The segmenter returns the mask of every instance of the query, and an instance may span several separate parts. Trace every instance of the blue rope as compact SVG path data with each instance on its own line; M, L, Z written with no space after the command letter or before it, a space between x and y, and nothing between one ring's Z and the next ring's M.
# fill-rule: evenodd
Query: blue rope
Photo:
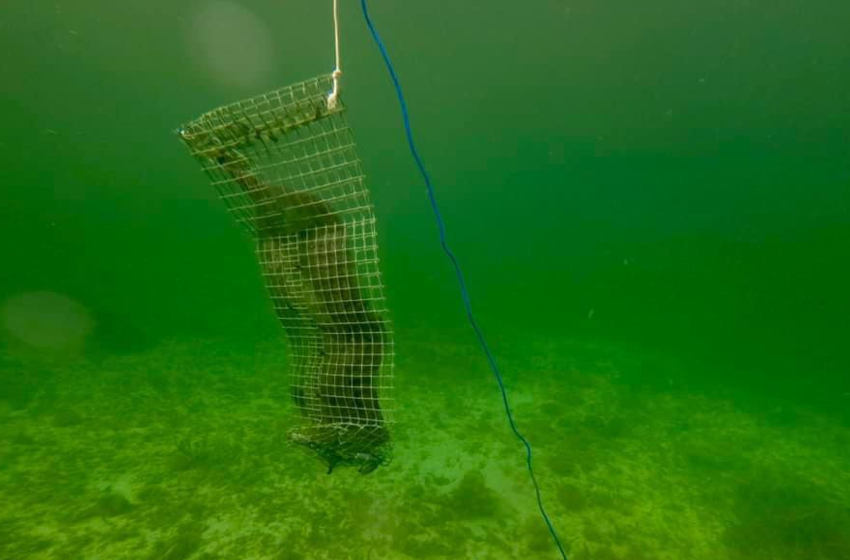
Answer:
M445 224L438 206L433 185L414 143L408 109L398 77L390 60L388 52L375 27L369 14L366 0L361 0L363 14L371 34L381 53L395 87L403 118L409 148L427 188L428 195L438 227L441 246L454 268L468 320L477 337L499 386L505 411L512 430L525 447L527 468L535 490L537 502L540 512L563 559L567 560L567 556L553 525L543 506L540 489L532 467L532 448L529 442L518 430L511 411L503 378L495 359L472 313L471 302L459 262L448 245Z

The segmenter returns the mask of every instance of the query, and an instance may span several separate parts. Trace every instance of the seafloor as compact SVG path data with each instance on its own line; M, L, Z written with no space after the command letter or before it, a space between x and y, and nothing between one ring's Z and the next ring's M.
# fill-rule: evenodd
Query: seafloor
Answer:
M472 339L452 343L424 331L399 341L395 462L365 477L348 468L327 475L318 461L285 443L283 435L291 422L283 344L273 340L248 349L213 340L174 341L128 356L105 355L67 360L7 351L0 358L0 559L286 560L303 559L554 559L559 557L539 517L525 466L524 449L509 431L497 387ZM496 344L520 427L532 441L545 504L572 559L841 560L850 557L850 429L801 406L766 401L751 407L744 398L718 391L709 396L661 373L663 359L578 340L525 340L514 338Z

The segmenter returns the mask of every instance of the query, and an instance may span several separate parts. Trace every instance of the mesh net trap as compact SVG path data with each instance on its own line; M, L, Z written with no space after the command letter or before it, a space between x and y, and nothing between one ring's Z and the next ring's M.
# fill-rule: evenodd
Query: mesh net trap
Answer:
M312 451L327 465L329 472L338 466L355 466L364 474L391 460L393 341L387 315L378 258L375 218L343 102L336 97L331 104L327 92L334 87L334 76L326 75L216 109L184 125L177 133L204 170L233 217L254 237L259 265L278 318L286 334L290 353L290 393L299 417L287 439Z

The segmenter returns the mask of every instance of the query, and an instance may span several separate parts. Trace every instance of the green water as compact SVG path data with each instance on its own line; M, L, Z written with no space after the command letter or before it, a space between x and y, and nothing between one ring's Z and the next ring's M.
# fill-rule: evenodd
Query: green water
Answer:
M572 559L850 559L850 295L850 38L850 8L838 2L566 2L373 2L371 9L406 90L418 144L436 186L452 244L467 277L476 314L502 368L519 426L532 442L545 505ZM283 435L292 421L286 373L287 349L261 280L251 239L235 224L173 130L211 108L333 70L330 2L256 0L123 3L6 0L0 7L0 430L0 559L263 559L556 558L525 470L523 447L511 435L494 380L467 324L451 268L441 251L426 192L407 150L395 93L354 1L341 5L344 94L377 214L384 279L397 342L395 460L367 476L343 469L327 477L321 464L287 444Z

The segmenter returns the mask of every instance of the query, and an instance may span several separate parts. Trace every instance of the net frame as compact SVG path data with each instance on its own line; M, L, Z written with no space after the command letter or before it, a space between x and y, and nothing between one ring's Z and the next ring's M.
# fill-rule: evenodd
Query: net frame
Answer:
M376 220L353 136L346 120L346 107L339 95L330 104L327 93L334 85L335 75L325 75L215 109L184 125L177 132L210 180L233 217L255 238L257 257L275 312L286 334L291 354L290 389L300 420L288 433L288 439L313 451L327 464L329 471L340 465L357 466L364 474L391 460L392 450L389 428L394 422L393 389L394 345L379 265Z

